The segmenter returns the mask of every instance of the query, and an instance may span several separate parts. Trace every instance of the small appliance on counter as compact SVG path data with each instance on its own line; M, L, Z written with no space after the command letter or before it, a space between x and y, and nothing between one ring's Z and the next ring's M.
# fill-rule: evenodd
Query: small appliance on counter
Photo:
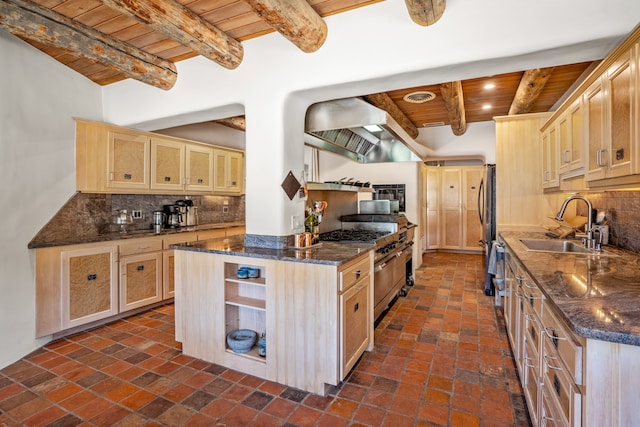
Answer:
M183 200L177 200L175 204L179 206L182 215L182 219L181 226L196 226L198 221L197 220L197 208L198 207L194 206L193 200L187 199Z
M153 228L155 233L160 233L163 226L166 222L166 214L162 211L154 211L152 215L152 222Z
M181 226L182 220L182 214L180 210L178 205L173 204L171 205L163 205L163 210L166 216L165 221L166 219L165 228L177 228Z

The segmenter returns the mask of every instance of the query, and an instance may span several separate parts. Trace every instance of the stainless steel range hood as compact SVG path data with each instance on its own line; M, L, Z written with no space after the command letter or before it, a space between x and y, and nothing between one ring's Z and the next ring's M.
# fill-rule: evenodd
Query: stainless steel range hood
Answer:
M339 154L361 163L371 163L409 161L420 161L417 151L410 147L416 143L387 112L357 98L346 98L314 104L307 110L304 142L308 145Z

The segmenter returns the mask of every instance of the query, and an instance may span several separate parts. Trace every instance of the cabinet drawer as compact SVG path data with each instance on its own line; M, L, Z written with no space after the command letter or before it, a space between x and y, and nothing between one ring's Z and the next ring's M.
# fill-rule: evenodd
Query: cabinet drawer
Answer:
M547 345L554 350L563 365L567 367L567 372L575 383L579 385L583 384L582 374L583 372L583 345L571 334L568 331L552 312L549 306L545 305L543 309L543 314L542 321L545 345Z
M524 306L524 327L525 341L532 346L531 355L536 361L541 351L541 338L540 322L537 316L533 313L533 309L525 303Z
M525 341L523 357L523 370L524 374L522 380L523 389L529 407L533 425L538 425L538 408L540 397L540 370L538 352L534 350L531 342Z
M342 292L346 290L353 285L359 280L369 275L370 271L370 261L368 256L356 260L351 264L346 266L339 274L339 291Z
M529 277L525 275L522 281L522 294L523 298L527 304L531 307L538 317L542 318L542 309L544 298L544 296L540 290L537 286Z
M574 384L569 374L560 363L553 346L550 340L545 340L543 348L543 379L545 386L545 397L557 407L564 422L568 425L581 425L582 401L582 396L580 392Z
M218 229L203 231L199 231L197 234L197 239L200 240L205 240L219 238L224 238L226 233L225 234L225 229L220 228L222 229Z
M196 232L190 232L186 233L182 233L172 234L163 236L162 241L163 239L163 249L165 250L169 249L169 245L187 242L196 241L198 236Z
M568 423L560 415L560 410L555 406L553 401L550 400L550 396L547 394L550 392L543 381L542 388L542 393L541 408L540 417L541 421L540 425L546 427L568 427Z
M162 238L158 237L153 238L133 239L127 241L123 241L119 242L119 252L120 256L124 256L156 251L162 251Z

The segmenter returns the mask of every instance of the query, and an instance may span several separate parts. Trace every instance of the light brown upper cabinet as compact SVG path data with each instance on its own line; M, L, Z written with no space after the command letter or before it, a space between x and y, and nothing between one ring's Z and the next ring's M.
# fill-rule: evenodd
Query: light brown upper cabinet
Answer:
M542 141L542 165L543 167L542 188L553 188L559 186L559 162L558 137L558 130L556 125L554 123L545 130L543 130L541 135Z
M243 153L239 151L147 132L140 132L103 123L76 120L76 185L78 191L100 193L153 194L242 194L244 180Z
M214 149L214 192L225 193L233 193L242 194L244 186L244 177L243 156L241 152L219 149Z
M189 191L208 192L213 191L214 161L214 148L199 145L187 144L186 149L186 176L185 189Z
M559 118L557 127L558 131L560 158L558 171L561 176L573 171L580 171L583 167L583 145L584 141L582 137L583 133L582 107L582 99L578 99L570 106L566 112Z
M185 152L186 148L184 143L165 138L153 137L151 140L151 167L150 171L151 179L151 189L182 192L183 188L183 184L185 173Z

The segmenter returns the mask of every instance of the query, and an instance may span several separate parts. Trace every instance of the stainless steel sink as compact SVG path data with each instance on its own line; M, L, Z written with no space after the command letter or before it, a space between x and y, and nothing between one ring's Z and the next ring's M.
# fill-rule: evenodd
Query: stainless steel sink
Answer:
M562 253L570 253L577 254L581 253L590 254L595 253L593 250L586 248L580 244L571 241L565 240L530 239L521 239L521 241L529 251L551 252Z

